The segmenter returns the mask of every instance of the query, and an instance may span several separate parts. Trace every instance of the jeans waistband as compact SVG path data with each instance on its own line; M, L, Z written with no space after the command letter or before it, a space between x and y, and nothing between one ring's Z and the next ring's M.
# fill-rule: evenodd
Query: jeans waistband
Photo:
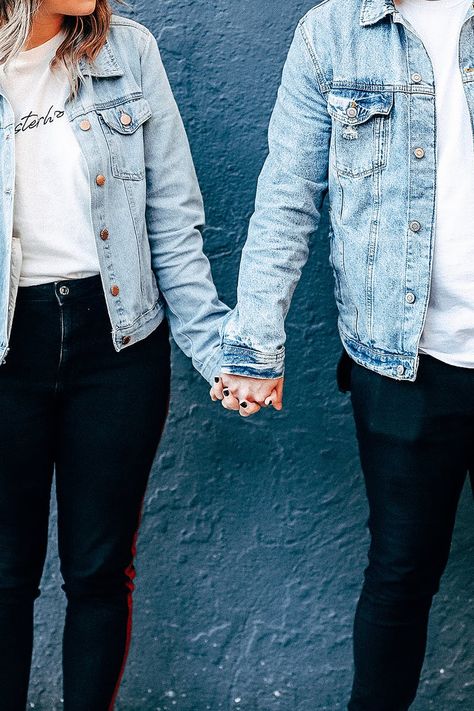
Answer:
M103 292L103 288L100 274L87 277L61 280L30 286L22 286L18 288L17 301L23 302L32 301L50 301L63 303L74 300L97 295Z

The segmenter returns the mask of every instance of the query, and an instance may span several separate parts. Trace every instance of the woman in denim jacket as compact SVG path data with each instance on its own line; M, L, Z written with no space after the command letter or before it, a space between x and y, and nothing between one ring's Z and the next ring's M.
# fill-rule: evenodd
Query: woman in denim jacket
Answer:
M54 467L56 474L59 551L67 605L63 644L64 707L66 711L105 711L113 707L129 645L136 537L148 476L166 419L169 398L170 360L168 322L174 339L209 383L214 381L220 362L218 327L228 308L218 299L198 228L204 223L202 200L185 132L153 35L141 24L112 13L108 0L8 0L0 2L0 149L2 157L0 239L0 411L0 688L2 711L17 711L26 705L33 636L33 603L38 594L47 545L49 502Z

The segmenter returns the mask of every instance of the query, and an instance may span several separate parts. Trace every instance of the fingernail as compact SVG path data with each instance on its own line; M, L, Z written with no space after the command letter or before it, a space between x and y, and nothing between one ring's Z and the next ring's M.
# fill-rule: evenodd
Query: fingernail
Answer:
M214 376L214 379L215 383L219 383L220 382L220 378L216 376L215 378Z
M273 404L271 399L268 404L271 405Z
M229 394L229 389L228 391L227 389L223 391L224 396L228 397L230 393Z
M247 408L247 402L243 401L245 402L241 402L240 405L240 407L245 408Z

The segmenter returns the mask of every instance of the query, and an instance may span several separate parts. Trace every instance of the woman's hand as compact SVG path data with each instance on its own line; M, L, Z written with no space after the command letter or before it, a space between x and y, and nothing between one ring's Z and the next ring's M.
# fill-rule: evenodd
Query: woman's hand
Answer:
M210 392L210 396L213 401L220 400L225 409L239 411L240 416L247 417L256 413L263 407L273 406L277 410L281 410L283 406L283 394L284 378L272 379L254 378L245 376L222 373L218 378L216 375L216 381Z

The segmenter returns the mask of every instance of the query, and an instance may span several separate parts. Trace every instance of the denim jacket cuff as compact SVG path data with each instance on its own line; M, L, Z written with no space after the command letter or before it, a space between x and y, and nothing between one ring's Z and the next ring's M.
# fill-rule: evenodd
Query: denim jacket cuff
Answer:
M231 374L257 378L272 379L283 377L284 372L285 350L283 346L277 353L272 354L266 353L244 346L239 345L223 344L222 352L221 368L223 372Z
M215 351L202 367L200 370L201 374L211 385L215 385L214 377L219 375L222 369L222 352L219 346Z

